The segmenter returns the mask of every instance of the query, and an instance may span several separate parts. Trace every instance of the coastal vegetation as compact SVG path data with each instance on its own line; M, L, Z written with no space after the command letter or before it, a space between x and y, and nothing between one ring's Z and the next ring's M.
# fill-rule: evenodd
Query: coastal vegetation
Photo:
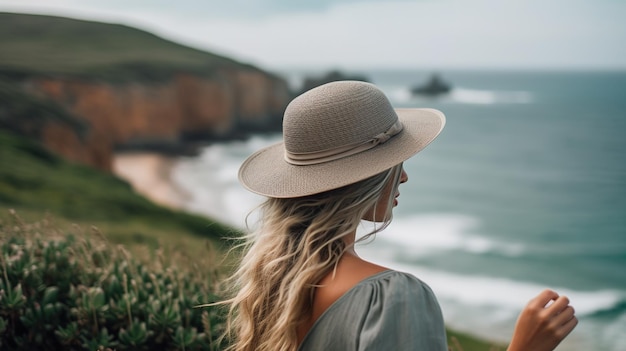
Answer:
M128 183L111 174L99 171L87 166L69 162L51 153L36 142L0 131L0 183L0 210L16 209L30 220L37 220L40 214L45 213L69 221L102 228L106 231L108 236L121 243L140 243L156 247L158 239L168 240L180 233L211 241L212 245L221 245L225 237L236 236L237 232L215 221L196 215L159 206L136 194Z
M67 161L51 153L35 142L0 131L0 281L0 348L10 350L92 350L109 348L119 350L159 349L166 350L219 350L224 313L217 308L194 308L198 305L218 300L220 283L228 267L224 260L228 239L238 237L237 231L207 218L158 206L133 192L126 182L110 174Z
M180 250L165 250L147 251L138 259L122 246L112 244L96 229L90 234L77 227L69 232L58 228L48 219L29 223L23 222L15 211L10 211L12 218L0 221L0 263L3 267L0 282L0 348L5 350L219 350L223 342L221 338L224 314L218 307L197 307L202 304L216 301L219 284L219 276L216 264L205 257L188 257Z

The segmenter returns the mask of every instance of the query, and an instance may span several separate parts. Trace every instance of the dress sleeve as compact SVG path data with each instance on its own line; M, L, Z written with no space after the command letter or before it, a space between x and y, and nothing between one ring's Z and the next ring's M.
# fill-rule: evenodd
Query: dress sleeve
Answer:
M362 351L395 350L410 350L447 351L446 333L440 307L431 289L424 283L410 274L398 273L389 276L389 278L377 281L370 291L369 310L365 318L362 322L361 332L359 333L358 350Z

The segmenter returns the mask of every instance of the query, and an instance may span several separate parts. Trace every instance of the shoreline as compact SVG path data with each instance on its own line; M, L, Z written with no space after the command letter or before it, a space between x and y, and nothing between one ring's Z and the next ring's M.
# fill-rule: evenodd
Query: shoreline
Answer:
M128 182L132 187L134 191L144 196L155 203L174 209L182 209L184 205L190 198L190 194L185 191L176 185L171 176L172 171L178 162L178 158L173 156L166 156L158 153L150 152L127 152L115 154L113 158L113 173Z

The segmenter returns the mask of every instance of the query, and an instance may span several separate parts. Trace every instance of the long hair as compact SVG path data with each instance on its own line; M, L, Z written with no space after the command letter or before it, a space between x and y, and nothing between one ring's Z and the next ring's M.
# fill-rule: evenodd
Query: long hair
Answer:
M383 229L390 223L395 190L400 182L402 164L364 180L338 189L305 197L281 199L269 198L260 206L261 214L258 229L249 235L245 245L247 251L232 279L234 297L224 303L231 304L227 332L233 342L229 350L236 351L292 351L298 348L297 327L310 317L315 288L321 279L335 268L340 258L348 248L344 239L348 235L355 232L363 216L370 210L374 209L386 185L393 181L393 188L384 218L375 218L374 222L383 222L360 240L368 237Z

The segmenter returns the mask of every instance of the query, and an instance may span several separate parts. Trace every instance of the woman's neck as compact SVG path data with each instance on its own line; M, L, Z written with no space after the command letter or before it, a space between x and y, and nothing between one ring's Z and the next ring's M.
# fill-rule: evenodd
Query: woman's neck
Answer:
M346 246L346 250L344 254L348 254L359 257L358 256L355 250L356 232L355 230L354 232L345 236L344 236L343 240Z

